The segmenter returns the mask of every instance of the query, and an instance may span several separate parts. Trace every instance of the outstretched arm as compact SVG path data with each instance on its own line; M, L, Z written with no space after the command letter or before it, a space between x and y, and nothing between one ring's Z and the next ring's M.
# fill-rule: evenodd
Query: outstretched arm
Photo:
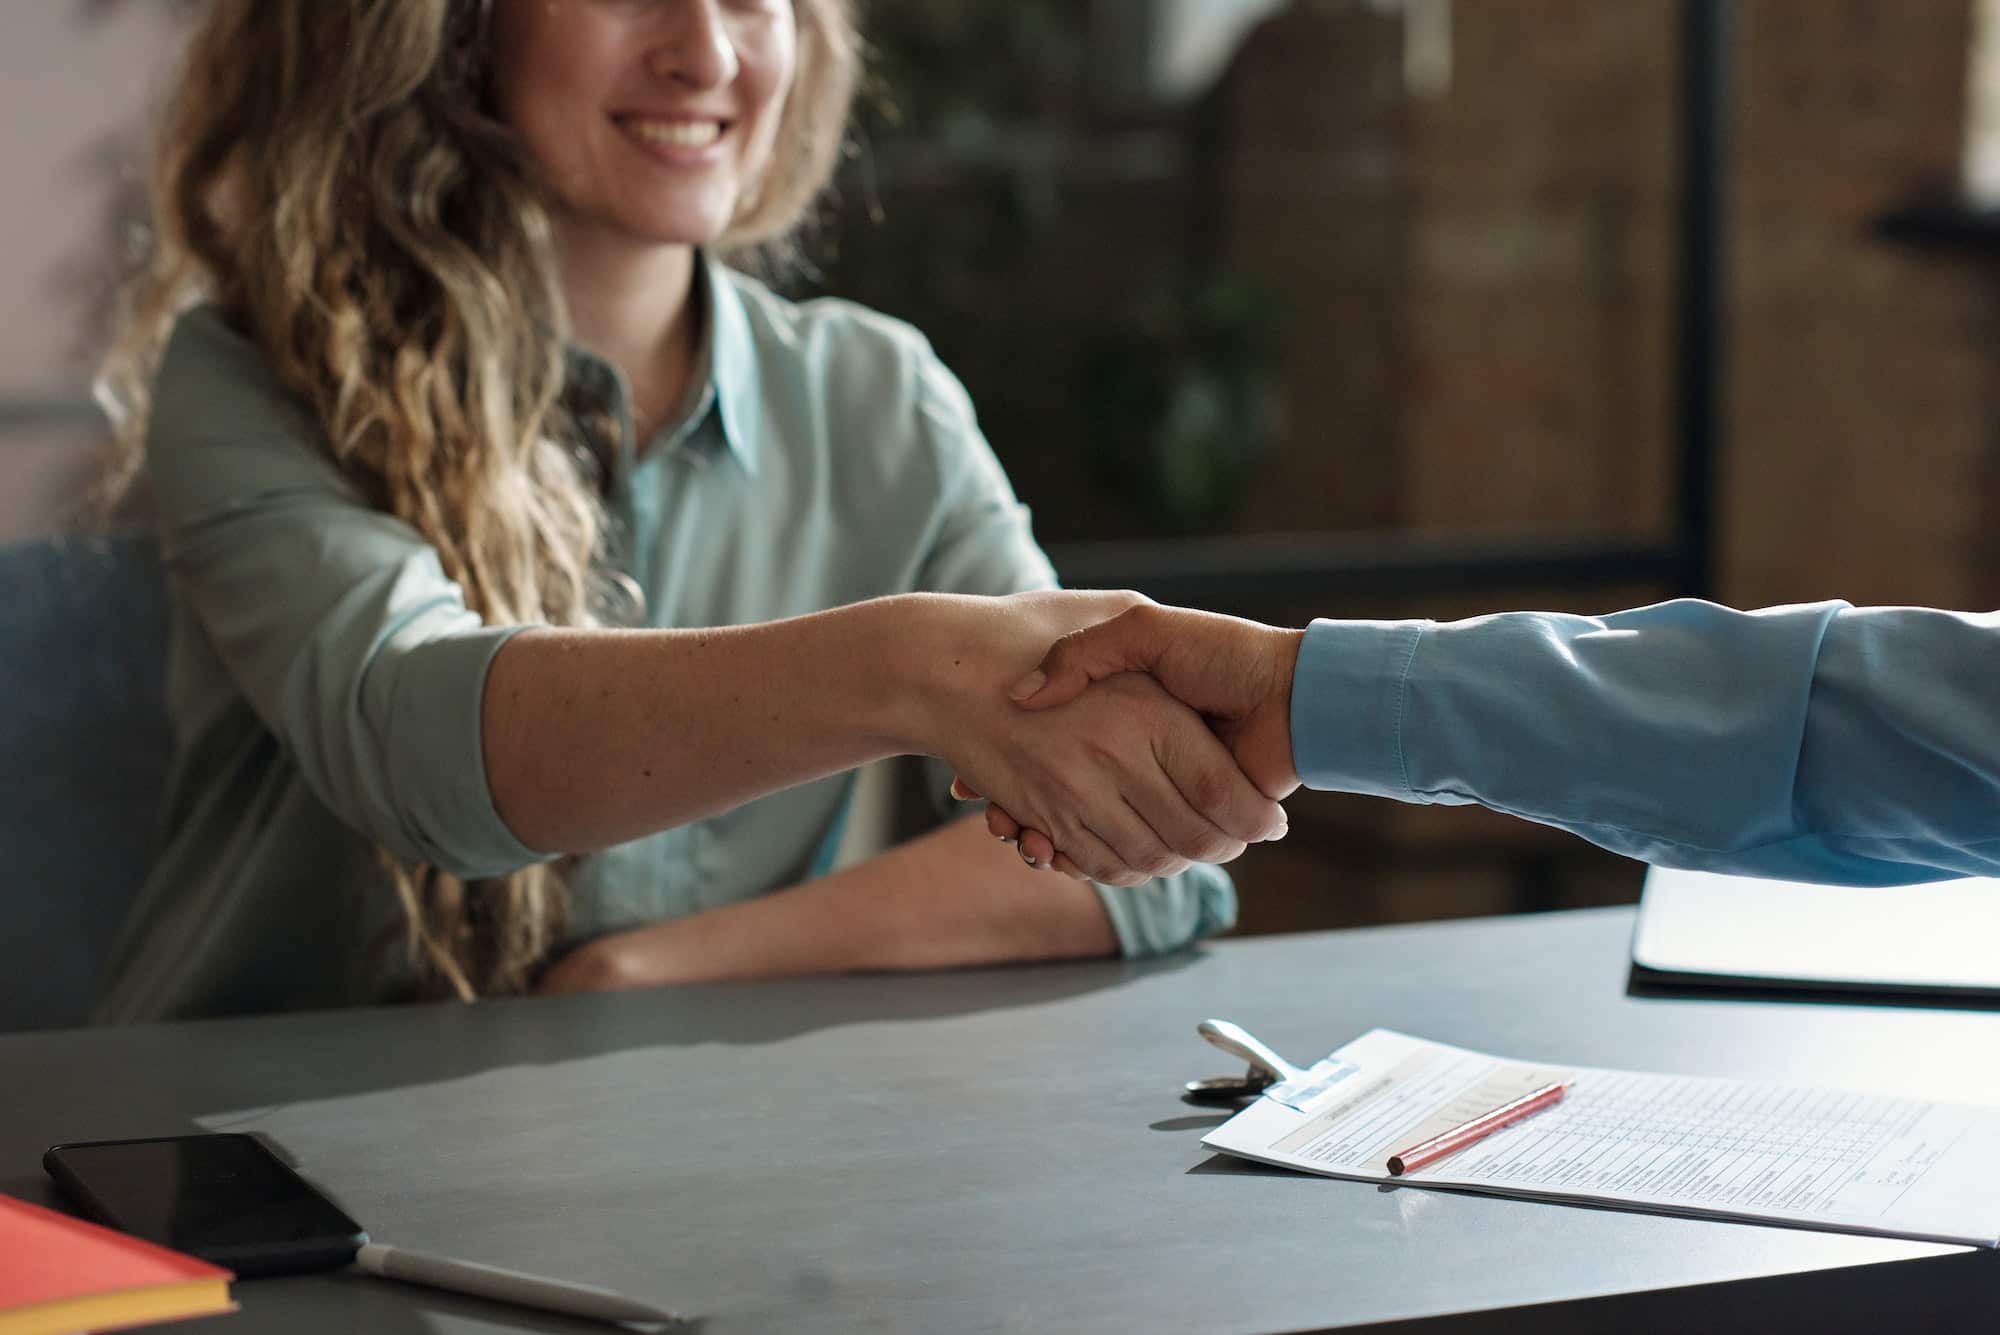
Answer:
M1299 643L1289 697L1290 762L1307 785L1429 803L1476 803L1571 830L1599 844L1651 862L1806 880L1885 883L2000 871L2000 616L1911 608L1855 609L1839 602L1744 612L1690 599L1595 618L1524 611L1451 623L1317 621ZM1265 750L1278 694L1258 665L1277 662L1275 632L1223 618L1143 606L1061 640L1021 691L1029 708L1044 708L1117 671L1159 669L1163 684L1210 715L1265 717Z
M257 348L212 308L185 317L163 359L147 447L164 555L177 602L192 615L189 652L212 659L285 751L312 792L349 827L387 850L469 879L502 875L552 852L582 852L683 822L755 795L905 749L940 755L1064 838L1081 837L1080 810L1100 840L1107 879L1212 846L1219 831L1240 845L1283 819L1240 775L1219 782L1234 795L1222 804L1134 811L1116 794L1122 778L1095 768L1115 738L1082 739L1060 724L1024 728L1004 689L1059 635L1131 605L1133 595L1039 594L1005 600L916 594L762 625L715 630L559 630L485 622L418 530L384 510L341 470L311 414L273 374ZM1096 772L1067 813L1037 803ZM198 705L204 717L227 705L214 691Z
M1282 812L1249 784L1196 716L1157 690L1136 693L1131 708L1148 721L1146 736L1128 734L1111 712L1096 705L1033 717L1014 710L1003 689L1051 636L1130 604L1121 595L1047 592L998 599L909 594L780 622L704 631L533 631L514 636L495 657L485 694L486 767L497 810L525 844L543 849L584 852L727 809L767 792L899 753L939 754L1031 811L1098 880L1127 885L1185 869L1189 859L1225 860L1282 822Z

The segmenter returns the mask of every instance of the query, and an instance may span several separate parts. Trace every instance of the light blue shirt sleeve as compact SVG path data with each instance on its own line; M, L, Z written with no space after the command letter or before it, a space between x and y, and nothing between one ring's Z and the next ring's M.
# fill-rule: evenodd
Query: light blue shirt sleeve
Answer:
M1055 573L1033 538L1028 510L1018 499L978 428L969 399L955 378L925 348L922 355L918 409L936 471L939 498L936 537L924 560L920 586L931 591L997 595L1056 586ZM1095 884L1126 958L1142 958L1168 953L1235 926L1237 899L1229 875L1217 866L1197 865L1175 876L1158 878L1133 888ZM927 768L933 792L943 794L950 783L950 771L933 760Z
M2000 875L2000 616L1911 608L1856 608L1836 602L1744 612L1690 599L1597 617L1515 612L1452 623L1315 621L1304 638L1295 675L1291 718L1295 764L1308 787L1374 794L1416 803L1477 804L1569 830L1600 845L1654 864L1818 882L1894 884L1967 874Z
M522 627L486 627L444 572L434 549L409 525L367 504L333 463L311 416L277 381L253 346L208 308L183 318L164 356L149 433L149 466L168 577L232 682L295 761L308 787L349 827L405 857L428 861L466 879L506 873L544 857L519 842L496 812L485 777L481 712L485 674L501 645Z

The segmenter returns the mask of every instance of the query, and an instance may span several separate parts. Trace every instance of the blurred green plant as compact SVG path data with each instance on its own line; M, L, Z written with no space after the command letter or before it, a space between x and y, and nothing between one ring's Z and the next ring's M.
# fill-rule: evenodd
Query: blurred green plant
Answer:
M875 85L884 96L874 100L881 130L888 134L905 131L955 146L978 145L1006 126L1067 121L1077 112L1084 94L1089 8L1078 0L874 0L862 11Z
M1075 399L1089 429L1089 465L1093 483L1102 489L1138 487L1152 525L1178 536L1226 527L1239 513L1258 465L1275 444L1282 427L1278 373L1283 324L1280 302L1264 285L1238 275L1218 275L1186 295L1158 296L1132 328L1100 338L1086 355L1077 375Z
M825 275L833 289L912 320L968 384L995 447L1055 535L1186 534L1227 528L1239 515L1259 463L1279 438L1282 317L1276 294L1198 260L1191 182L1158 167L1132 170L1133 129L1102 124L1091 103L1093 61L1122 55L1093 46L1108 39L1082 0L875 0L864 8L871 84L858 120L860 148ZM1143 132L1187 148L1198 126L1183 113L1164 115ZM1080 304L1059 290L1065 275L1104 301ZM1100 229L1143 220L1150 237ZM852 210L856 184L867 209Z

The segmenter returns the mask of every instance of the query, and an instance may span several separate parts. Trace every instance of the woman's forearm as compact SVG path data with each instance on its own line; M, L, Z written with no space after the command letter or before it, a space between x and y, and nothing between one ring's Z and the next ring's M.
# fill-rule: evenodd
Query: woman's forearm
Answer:
M1225 861L1284 827L1283 811L1252 785L1200 718L1149 681L1114 682L1067 706L1025 715L1005 693L1055 639L1136 605L1136 594L1046 591L995 598L912 593L776 622L708 630L531 630L515 635L493 656L482 701L483 762L493 805L521 845L545 852L585 853L717 813L767 793L898 753L943 756L975 787L1031 824L1061 836L1063 849L1096 880L1125 886L1185 869L1190 860ZM1150 720L1143 737L1125 725L1136 708Z
M896 674L915 672L909 659L880 654L880 644L918 637L928 599L889 598L778 622L700 630L532 630L517 635L495 656L486 684L482 717L487 777L496 808L524 845L549 852L586 852L708 816L768 793L913 748L907 712L914 692Z
M994 842L977 819L960 821L903 844L853 868L781 892L605 938L587 945L552 969L544 990L590 990L859 971L910 970L1020 961L1097 957L1115 954L1119 944L1109 916L1094 886L1036 873Z

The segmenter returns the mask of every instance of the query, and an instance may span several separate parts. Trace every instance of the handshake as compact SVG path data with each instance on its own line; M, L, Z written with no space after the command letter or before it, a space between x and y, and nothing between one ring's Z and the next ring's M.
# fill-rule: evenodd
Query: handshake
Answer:
M1038 622L1050 611L1100 617L1059 636L1035 665L1006 687L1003 708L942 751L958 772L951 794L962 801L988 797L987 826L1030 865L1117 886L1184 871L1192 862L1226 863L1250 844L1282 838L1288 826L1280 801L1299 786L1290 732L1292 677L1303 633L1207 612L1159 606L1133 594L1058 593L1015 596L1034 601ZM988 733L986 744L965 745L968 733Z

